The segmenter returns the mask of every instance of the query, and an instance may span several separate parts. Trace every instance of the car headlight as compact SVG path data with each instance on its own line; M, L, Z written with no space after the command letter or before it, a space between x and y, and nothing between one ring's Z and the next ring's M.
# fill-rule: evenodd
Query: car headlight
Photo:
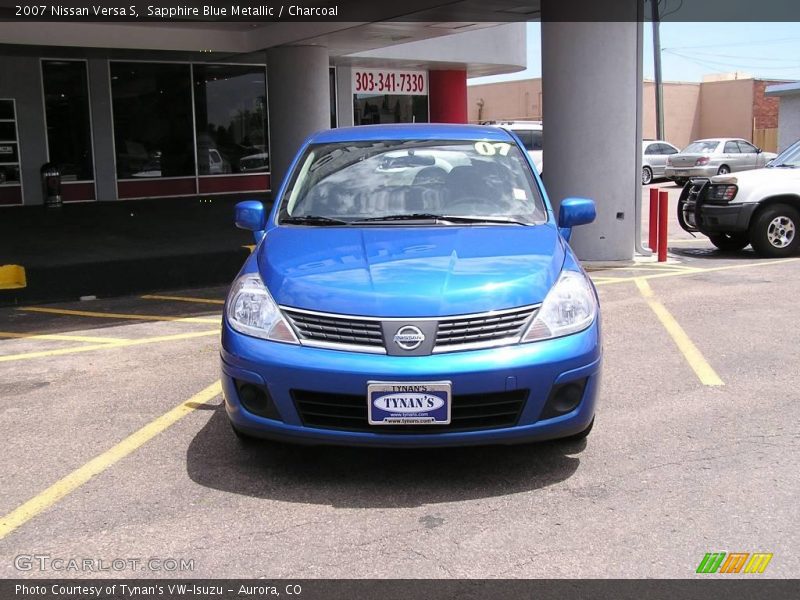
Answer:
M247 335L279 342L298 344L299 342L294 332L280 311L277 305L257 274L247 274L238 278L234 283L229 294L227 305L227 316L229 324L234 330Z
M738 191L738 187L735 185L722 185L716 184L710 186L706 196L706 200L712 202L718 202L725 203L731 201L736 195Z
M595 319L597 312L597 300L591 285L586 276L582 272L566 270L562 272L555 284L550 290L521 341L526 342L559 337L575 333L587 328Z

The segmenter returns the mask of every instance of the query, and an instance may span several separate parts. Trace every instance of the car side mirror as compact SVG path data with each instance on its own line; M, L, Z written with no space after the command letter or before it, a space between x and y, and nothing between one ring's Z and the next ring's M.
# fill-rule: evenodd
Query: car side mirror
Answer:
M756 153L759 154L763 152L764 151L760 148L756 147Z
M252 231L257 243L263 237L266 226L266 212L262 202L254 200L238 202L235 207L235 225L239 228Z
M594 221L596 217L596 208L593 200L584 198L566 198L561 203L559 208L558 223L559 231L568 242L571 236L571 231L573 227L590 223Z

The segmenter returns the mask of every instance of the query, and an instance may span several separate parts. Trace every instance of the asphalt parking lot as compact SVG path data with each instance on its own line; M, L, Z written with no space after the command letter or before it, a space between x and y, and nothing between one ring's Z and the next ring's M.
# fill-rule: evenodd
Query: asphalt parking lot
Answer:
M218 386L218 326L224 288L177 290L161 295L0 309L0 437L6 458L0 465L0 573L5 577L86 577L92 572L41 570L17 557L36 555L67 560L157 559L167 567L107 570L106 577L624 577L691 577L706 552L764 552L774 554L763 577L799 577L800 526L797 521L800 403L800 347L794 334L800 288L800 257L775 261L757 259L750 249L727 254L672 228L669 263L640 262L625 268L592 270L602 301L606 367L595 429L586 443L411 451L240 445L227 426ZM173 570L171 559L193 561L192 568Z

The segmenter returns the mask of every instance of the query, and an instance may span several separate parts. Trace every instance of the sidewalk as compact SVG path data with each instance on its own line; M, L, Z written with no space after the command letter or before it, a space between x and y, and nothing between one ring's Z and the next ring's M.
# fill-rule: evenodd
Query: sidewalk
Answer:
M99 297L155 291L172 288L229 284L250 252L246 246L254 243L251 233L234 227L234 204L244 199L259 199L269 204L268 193L220 197L164 198L146 200L68 204L59 209L46 209L41 206L5 209L0 212L0 265L21 265L25 270L26 286L4 290L0 284L0 305L75 299L91 295Z

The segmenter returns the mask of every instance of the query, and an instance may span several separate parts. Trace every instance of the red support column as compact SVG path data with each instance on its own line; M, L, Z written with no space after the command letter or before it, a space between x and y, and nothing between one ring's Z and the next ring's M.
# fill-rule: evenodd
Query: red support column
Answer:
M658 251L658 262L667 262L668 237L668 209L669 201L668 192L662 191L659 195Z
M652 252L657 252L658 232L658 213L659 189L654 187L650 189L649 229L649 247Z
M468 123L467 101L466 70L430 70L429 75L429 121L433 123Z

